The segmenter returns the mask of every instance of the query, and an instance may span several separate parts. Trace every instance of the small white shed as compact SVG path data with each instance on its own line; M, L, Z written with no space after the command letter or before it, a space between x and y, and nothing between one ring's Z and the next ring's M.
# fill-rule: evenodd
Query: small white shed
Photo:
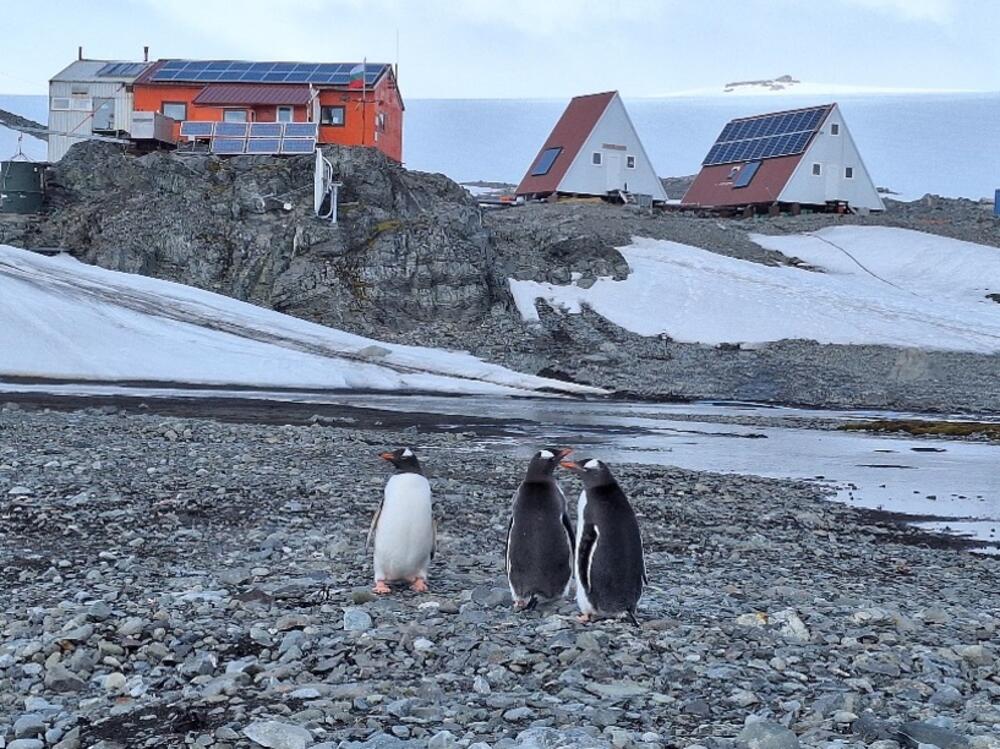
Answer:
M528 198L543 197L555 194L606 196L620 191L651 196L656 203L666 201L667 196L618 93L614 91L576 97L572 99L517 188L516 195Z
M48 158L50 162L58 161L71 146L94 135L110 136L127 135L132 129L133 97L131 84L151 63L140 62L79 59L75 61L52 78L49 85Z

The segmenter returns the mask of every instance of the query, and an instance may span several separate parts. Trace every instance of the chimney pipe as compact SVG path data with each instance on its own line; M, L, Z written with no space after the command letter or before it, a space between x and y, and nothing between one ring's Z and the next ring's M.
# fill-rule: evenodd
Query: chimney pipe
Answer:
M144 46L144 62L148 62L149 58L149 46Z
M83 49L82 45L78 47L78 60L83 60Z

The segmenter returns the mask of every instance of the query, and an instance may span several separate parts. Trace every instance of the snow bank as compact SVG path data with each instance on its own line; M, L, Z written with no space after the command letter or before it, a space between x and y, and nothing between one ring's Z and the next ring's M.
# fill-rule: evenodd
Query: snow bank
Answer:
M593 389L515 372L463 353L384 343L298 319L188 286L92 267L66 256L46 257L0 244L0 376L10 376L108 381L139 380L200 384L298 388L404 390L489 394L523 394L545 388L570 393L601 392Z
M871 344L991 353L1000 350L1000 305L986 298L987 293L1000 292L1000 249L894 228L838 227L807 235L774 237L757 235L751 238L763 246L805 260L823 273L785 266L769 267L673 242L636 238L631 246L619 248L632 271L624 282L602 277L590 289L511 279L510 288L524 320L538 320L534 301L540 298L573 314L585 304L615 324L644 336L666 334L679 341L715 344L726 342L763 343L786 339L811 339L822 343Z

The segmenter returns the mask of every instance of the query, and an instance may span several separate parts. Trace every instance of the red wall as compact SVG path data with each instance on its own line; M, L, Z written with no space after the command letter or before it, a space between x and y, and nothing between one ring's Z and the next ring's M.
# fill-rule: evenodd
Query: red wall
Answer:
M345 107L345 126L320 126L319 131L320 144L361 145L377 147L397 162L402 162L402 141L403 107L392 75L385 75L375 89L364 91L364 103L361 89L345 90L321 89L319 95L320 105L339 105ZM139 83L134 85L134 106L137 111L161 111L165 102L187 103L187 119L203 121L222 121L224 109L237 109L241 107L199 106L192 103L204 85L182 85ZM271 106L249 107L252 121L275 121L277 107ZM310 107L294 107L294 121L309 121ZM385 113L385 129L376 131L377 114ZM179 138L179 124L175 129L174 136Z

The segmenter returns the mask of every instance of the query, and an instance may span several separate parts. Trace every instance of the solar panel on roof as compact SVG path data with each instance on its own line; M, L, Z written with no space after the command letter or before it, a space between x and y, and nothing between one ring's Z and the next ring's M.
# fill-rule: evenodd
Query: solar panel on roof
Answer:
M216 154L231 155L239 154L243 153L246 142L244 139L236 138L221 138L217 137L212 140L211 147L211 151Z
M315 150L316 140L312 138L286 138L281 142L281 154L294 154L311 153Z
M254 63L245 61L195 61L174 60L166 62L152 73L151 80L155 82L172 80L197 82L208 81L273 83L286 82L345 85L349 82L350 72L359 63L307 63L273 62ZM365 83L372 86L389 66L382 63L368 63L365 67Z
M551 147L542 152L530 174L532 176L543 176L549 172L556 159L562 151L562 147Z
M803 151L827 112L829 107L824 106L799 111L779 113L732 121L725 126L703 162L703 166L708 166L799 154Z
M138 75L144 68L146 64L144 63L118 62L120 63L108 63L98 70L96 74L99 77L108 77L112 76L119 77Z
M284 134L286 138L309 137L313 138L317 137L317 123L288 123L284 125Z
M213 133L214 122L189 121L182 121L179 134L183 137L193 138L204 137L211 137Z

